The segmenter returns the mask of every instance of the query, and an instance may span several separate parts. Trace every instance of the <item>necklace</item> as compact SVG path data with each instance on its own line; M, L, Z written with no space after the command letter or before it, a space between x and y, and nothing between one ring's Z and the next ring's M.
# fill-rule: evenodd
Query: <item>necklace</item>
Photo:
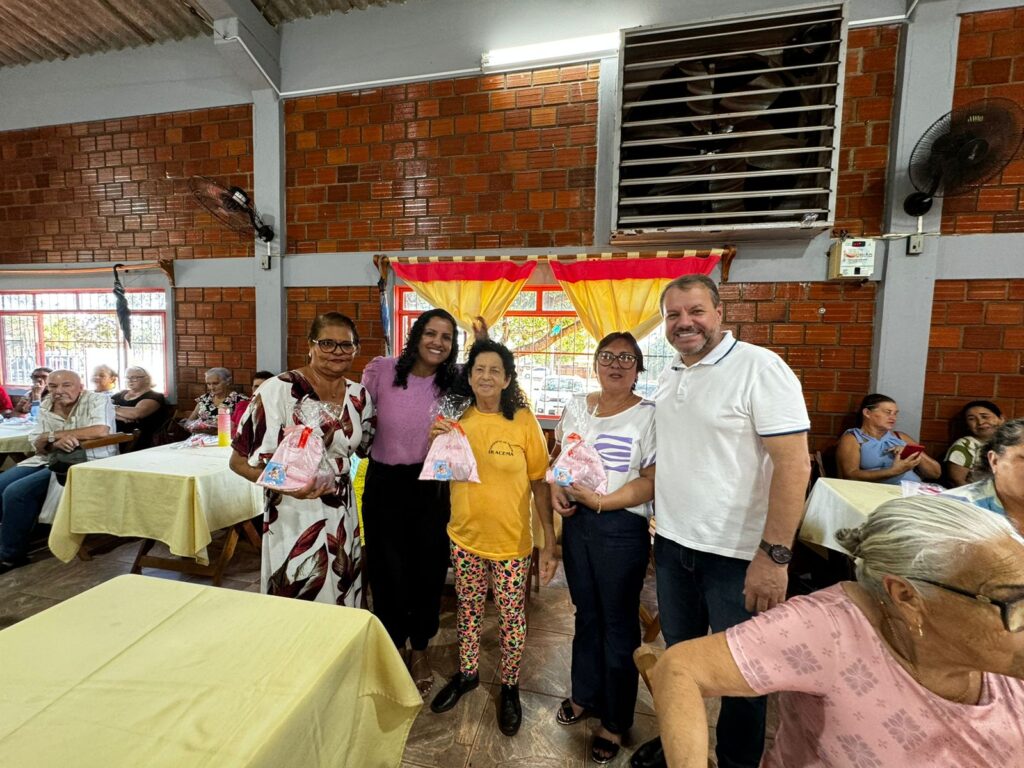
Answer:
M630 393L618 403L606 410L607 415L613 415L616 413L622 411L621 406L627 403L634 395ZM592 417L600 417L599 410L603 396L603 392L599 392L592 411L591 414ZM609 409L612 413L607 413Z
M927 688L921 680L915 663L910 660L910 655L902 650L896 648L895 644L890 641L889 644L898 655L902 659L906 662L907 670L918 685L922 687ZM950 699L955 703L962 704L966 703L973 684L973 672L968 672L966 683L960 694ZM880 602L882 609L882 615L886 625L893 640L897 637L897 633L890 617L885 609L883 604Z

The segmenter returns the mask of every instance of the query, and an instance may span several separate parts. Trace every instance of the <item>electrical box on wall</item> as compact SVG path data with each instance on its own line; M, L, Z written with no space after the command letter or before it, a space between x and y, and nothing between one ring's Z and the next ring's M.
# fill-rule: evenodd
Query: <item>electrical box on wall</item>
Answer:
M875 240L868 238L849 238L839 240L833 243L829 251L828 270L828 280L855 279L867 279L873 274L875 261Z

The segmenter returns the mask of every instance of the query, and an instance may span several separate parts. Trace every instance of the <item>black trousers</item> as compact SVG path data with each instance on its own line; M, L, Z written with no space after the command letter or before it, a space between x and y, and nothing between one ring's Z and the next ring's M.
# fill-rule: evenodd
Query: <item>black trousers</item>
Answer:
M408 640L414 650L424 650L438 629L441 595L450 561L449 543L446 528L450 515L448 483L418 480L422 465L387 465L370 459L365 482L362 511L365 539L364 554L374 613L384 625L395 645L402 648Z
M563 562L571 598L576 610L571 669L572 698L578 704L595 712L610 733L624 734L633 724L638 684L638 672L631 655L641 642L639 615L640 596L649 559L650 541L647 520L624 509L599 513L578 503L575 514L563 520Z

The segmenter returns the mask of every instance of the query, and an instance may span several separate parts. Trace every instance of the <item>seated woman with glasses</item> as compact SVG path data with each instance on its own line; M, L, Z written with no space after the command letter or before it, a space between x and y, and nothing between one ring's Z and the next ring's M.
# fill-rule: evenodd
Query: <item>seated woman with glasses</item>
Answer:
M779 692L779 730L761 765L770 768L794 766L897 768L979 768L1020 765L1024 747L1024 541L1003 517L950 498L915 496L885 502L859 528L840 531L837 538L856 560L856 582L844 582L807 596L798 596L729 630L671 646L653 668L652 686L666 757L674 768L706 767L708 753L708 726L703 698L722 696L750 697Z
M296 491L265 490L264 502L261 589L263 593L353 607L363 607L361 548L358 516L349 474L351 454L366 455L374 433L375 409L364 386L346 378L359 348L359 336L351 318L332 311L316 316L308 334L308 364L264 381L238 428L229 465L233 471L253 482L258 480L267 461L273 456L285 427L302 423L298 407L305 401L318 402L326 458L334 470L333 479L319 475Z
M127 389L121 391L112 396L116 419L117 432L130 432L139 428L139 435L131 450L137 450L152 447L154 436L161 426L164 419L164 411L167 401L164 395L153 390L150 376L146 370L137 366L127 368L126 377Z
M631 656L640 645L639 606L651 543L648 527L654 490L655 444L654 403L634 393L639 374L644 371L642 351L631 333L611 333L599 341L593 362L601 390L574 398L565 408L555 433L555 458L566 435L577 432L600 454L609 482L604 496L576 485L565 488L551 483L552 509L563 516L563 563L576 618L571 667L571 696L563 701L555 716L559 724L572 725L592 716L600 718L600 728L595 732L591 759L604 764L617 756L623 736L633 724L639 678Z
M248 399L240 393L232 389L232 374L227 368L216 367L208 370L205 375L207 392L197 398L195 408L183 424L191 433L217 434L217 412L221 406L226 406L230 415L237 404Z
M919 483L923 480L937 481L941 474L940 464L925 453L912 437L894 429L899 412L897 404L892 398L876 393L865 396L860 405L861 427L847 430L839 440L836 455L840 476L844 479L899 485L904 480Z

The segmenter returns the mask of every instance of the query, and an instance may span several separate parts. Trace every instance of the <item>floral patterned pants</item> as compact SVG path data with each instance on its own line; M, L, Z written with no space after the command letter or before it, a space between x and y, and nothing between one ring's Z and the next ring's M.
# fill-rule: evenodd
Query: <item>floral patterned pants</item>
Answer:
M465 550L452 541L451 548L457 596L457 627L461 672L469 677L478 674L481 626L488 586L488 573L491 577L494 600L499 610L499 638L501 650L501 683L511 685L518 684L519 670L526 634L525 600L527 578L531 561L530 555L515 559L498 561L488 560Z

